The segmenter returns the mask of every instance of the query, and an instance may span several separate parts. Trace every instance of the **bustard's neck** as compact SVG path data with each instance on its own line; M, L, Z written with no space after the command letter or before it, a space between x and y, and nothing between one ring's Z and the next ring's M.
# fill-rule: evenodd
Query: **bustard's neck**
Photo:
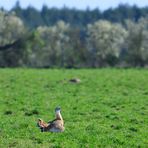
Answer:
M60 112L61 111L57 111L55 112L56 116L56 120L57 119L63 120L62 116Z

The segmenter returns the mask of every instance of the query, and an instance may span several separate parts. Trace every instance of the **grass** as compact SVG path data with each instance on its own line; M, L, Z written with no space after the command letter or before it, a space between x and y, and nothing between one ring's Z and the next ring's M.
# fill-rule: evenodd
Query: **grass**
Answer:
M47 148L51 147L56 148L83 148L90 147L88 148L106 147L110 148L129 147L148 147L148 117L147 119L148 111L148 71L140 69L109 69L67 70L61 70L17 69L0 69L0 114L1 118L0 127L0 147L5 148L9 147L24 148ZM61 106L63 115L65 122L65 131L62 133L41 133L39 129L36 126L36 122L39 117L47 121L54 118L54 108L57 106ZM69 83L68 79L76 77L81 78L81 83L77 84Z

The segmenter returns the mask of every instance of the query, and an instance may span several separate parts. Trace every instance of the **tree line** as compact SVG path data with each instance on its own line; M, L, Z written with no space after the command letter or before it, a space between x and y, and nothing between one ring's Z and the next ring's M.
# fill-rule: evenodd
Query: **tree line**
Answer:
M94 9L90 11L89 7L85 10L80 10L74 9L76 8L71 9L65 6L62 6L64 7L60 9L54 8L48 8L48 6L44 5L43 6L41 10L38 10L31 6L28 7L24 9L20 6L19 2L16 2L15 6L13 7L11 11L14 11L19 18L21 18L25 24L26 25L31 28L35 28L39 26L51 26L55 24L60 20L62 20L66 23L70 23L72 27L77 27L81 28L86 27L88 23L89 24L93 23L101 19L110 21L116 23L116 22L124 24L126 19L129 19L135 22L136 22L142 17L146 17L148 13L148 5L147 7L139 8L135 5L131 6L127 4L121 4L116 8L110 8L104 11L99 10L99 8Z
M89 9L83 10L70 9L64 6L62 9L50 8L44 5L41 11L37 10L33 7L29 7L25 9L21 8L18 2L9 12L1 8L0 15L0 67L41 67L45 68L52 67L77 68L86 67L105 67L109 66L114 67L146 67L148 63L148 7L143 8L139 8L136 6L120 5L116 8L107 10L102 12L98 9L92 10Z

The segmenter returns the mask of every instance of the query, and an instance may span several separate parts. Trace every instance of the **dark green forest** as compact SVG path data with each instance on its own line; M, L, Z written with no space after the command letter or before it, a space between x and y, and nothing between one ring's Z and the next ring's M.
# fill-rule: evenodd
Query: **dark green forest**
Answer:
M148 14L148 7L143 8L139 8L135 5L136 6L130 6L127 4L120 4L117 8L111 9L113 8L110 8L102 12L97 8L93 10L91 10L88 8L85 10L69 9L69 8L65 6L61 9L53 8L49 8L45 5L44 4L41 10L42 11L39 11L31 6L27 7L29 8L23 9L21 8L19 2L17 2L15 6L11 11L14 11L17 16L22 19L26 26L30 28L35 28L39 26L50 26L54 25L60 20L65 21L63 22L68 23L73 27L77 27L81 28L85 27L89 24L91 24L101 19L103 20L107 20L114 23L120 23L124 24L125 22L125 20L129 19L135 22L136 22L142 17L146 17Z
M148 6L140 8L135 5L131 6L127 4L121 4L115 8L110 8L104 11L100 11L98 8L91 10L88 8L85 10L70 9L65 6L61 9L53 8L49 8L48 6L44 5L40 11L31 6L22 9L18 1L15 6L10 11L6 11L4 8L0 8L0 67L24 67L47 68L86 68L95 67L93 68L102 67L147 67L148 65Z

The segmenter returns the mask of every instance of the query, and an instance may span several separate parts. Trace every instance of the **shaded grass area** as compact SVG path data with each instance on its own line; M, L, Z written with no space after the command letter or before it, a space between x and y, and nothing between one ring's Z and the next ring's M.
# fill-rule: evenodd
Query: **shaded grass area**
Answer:
M16 147L20 148L27 147L31 148L34 147L58 147L67 148L71 147L75 148L82 147L142 147L148 147L148 117L147 119L148 111L148 71L140 69L103 69L61 70L18 69L0 69L0 114L1 118L0 129L0 147ZM64 133L41 133L39 129L36 126L36 122L39 117L47 121L54 118L54 108L57 106L61 106L66 128ZM76 77L81 79L81 83L77 84L68 82L68 80Z

